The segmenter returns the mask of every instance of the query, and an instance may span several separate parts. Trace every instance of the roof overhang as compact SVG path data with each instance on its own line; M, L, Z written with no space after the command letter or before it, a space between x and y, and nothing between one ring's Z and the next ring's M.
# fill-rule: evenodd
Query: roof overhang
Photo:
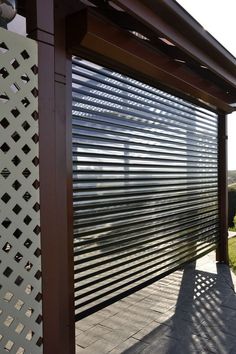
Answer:
M186 96L193 98L212 106L216 109L229 113L236 109L236 59L223 47L174 1L134 0L114 0L106 3L108 5L92 7L86 6L79 11L70 15L67 19L67 44L69 52L74 55L83 55L100 63L128 73L153 84L159 83ZM91 0L92 4L103 3L102 1Z

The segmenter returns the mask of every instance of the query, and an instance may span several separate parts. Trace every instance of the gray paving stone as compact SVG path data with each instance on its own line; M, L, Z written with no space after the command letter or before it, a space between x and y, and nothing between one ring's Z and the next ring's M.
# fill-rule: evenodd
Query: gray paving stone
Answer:
M167 312L156 317L154 321L158 322L159 323L164 323L170 321L175 314L175 312L171 310Z
M168 303L168 300L167 302L161 301L163 302L158 302L155 306L151 307L151 310L153 310L160 313L165 313L167 312L174 307L175 307L175 304L171 303L173 304Z
M182 350L186 352L187 353L203 353L201 352L214 353L215 351L215 347L213 343L211 342L206 338L201 337L195 334L192 334L187 337L183 338L183 339L180 343L181 348L183 348Z
M234 350L234 353L236 353L236 340L235 336L230 335L223 333L221 335L217 334L217 335L211 338L210 342L214 348L215 353L220 353L227 354Z
M121 312L123 312L134 302L128 303L121 301L119 301L110 306L111 311L112 309L113 315L113 316L118 313Z
M236 352L236 344L234 344L234 345L229 352L229 354L235 354Z
M121 329L117 329L113 330L112 334L113 333L116 336L123 339L123 341L127 340L129 338L134 335L137 331L137 329L133 329L128 327L124 327ZM108 340L108 335L106 339Z
M104 319L114 316L117 312L114 308L113 310L113 305L111 305L103 309L92 315L93 316L97 314L98 314L98 315L103 317L104 318L100 320L102 321Z
M144 342L149 343L152 341L153 336L157 337L160 336L161 336L168 332L169 334L170 332L170 328L154 321L142 329L134 334L132 337L138 340L140 340Z
M91 335L95 334L96 336L100 338L101 337L111 332L112 330L110 328L100 325L102 324L97 324L99 325L96 325L90 329L84 332L83 333L87 335L88 335L92 334Z
M236 297L234 292L233 294L231 294L222 302L222 306L224 306L233 310L236 311Z
M76 337L76 341L77 345L78 345L83 348L87 348L87 347L100 339L98 335L94 332L89 332L91 333L83 333L80 335Z
M147 314L142 314L137 312L135 313L131 311L128 310L123 313L120 313L115 316L115 318L120 319L122 320L120 321L124 321L126 322L128 326L132 327L137 328L143 327L149 323L154 319Z
M114 315L116 312L114 308L110 309L108 308L106 308L102 310L97 312L98 313L92 314L94 315L89 317L93 317L95 325L96 324L97 324L101 322L105 319L110 317Z
M75 326L76 328L77 329L83 332L87 330L92 328L94 325L94 324L90 322L86 322L82 320L80 321L78 321Z
M81 335L83 332L83 331L77 328L75 328L75 336Z
M148 298L144 298L141 302L140 300L140 304L145 308L146 306L147 310L149 308L150 310L152 306L153 308L156 304L156 300L155 300Z
M141 351L137 351L137 353L148 354L184 354L183 349L180 344L177 340L166 337L161 337L163 338L159 338L159 340L154 342L153 343L142 350ZM188 354L192 354L190 351ZM128 351L127 354L129 353Z
M83 354L85 350L84 349L84 348L79 347L81 346L76 345L76 354Z
M113 349L115 348L116 344L111 342L109 342L103 339L100 339L93 344L88 347L84 350L83 354L104 354L108 353Z
M116 329L128 328L133 329L137 331L140 327L140 325L129 319L121 316L116 315L110 318L109 318L101 323L103 325L109 328Z
M148 345L144 343L137 340L133 338L130 338L116 347L109 353L112 354L121 354L125 353L130 354L138 354L142 352L147 346Z
M136 305L134 305L131 306L126 310L134 314L137 314L148 319L151 318L151 319L156 317L156 311L154 311L148 308L146 303L140 302L139 301L138 306Z
M112 344L114 344L114 347L117 346L122 343L127 339L130 337L130 333L127 333L126 331L116 330L118 331L114 331L111 333L107 334L103 336L103 339Z
M236 277L231 274L227 266L215 264L214 254L212 253L197 261L197 265L191 264L130 296L80 321L76 325L77 354L122 354L193 354L197 353L206 354L236 354L236 296L233 288L236 283Z

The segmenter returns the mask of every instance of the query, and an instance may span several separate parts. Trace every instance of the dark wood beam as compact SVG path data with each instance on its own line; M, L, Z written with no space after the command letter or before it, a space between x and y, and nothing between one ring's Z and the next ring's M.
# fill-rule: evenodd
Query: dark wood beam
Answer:
M167 0L160 1L152 0L114 0L115 3L142 23L153 31L157 36L161 34L162 35L195 59L210 69L214 73L222 78L235 88L236 86L236 59L224 48L187 13L183 8L173 1Z
M229 112L233 111L228 102L228 95L218 87L213 86L206 80L182 65L159 53L149 46L142 43L128 32L121 29L110 22L87 9L83 9L67 18L67 42L68 50L71 54L80 56L82 52L87 51L89 56L93 55L94 58L103 57L106 62L110 61L116 69L122 66L131 72L140 73L145 77L165 85L175 90L210 104L215 107L217 107L224 111Z

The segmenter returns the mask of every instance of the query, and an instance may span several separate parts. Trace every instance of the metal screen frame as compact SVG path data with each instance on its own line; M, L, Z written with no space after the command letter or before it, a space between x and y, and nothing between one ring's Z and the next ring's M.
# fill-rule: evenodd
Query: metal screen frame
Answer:
M219 232L218 183L218 142L217 138L218 130L218 118L217 114L211 111L195 105L177 97L132 79L128 79L125 75L103 68L98 65L90 63L86 61L73 59L73 65L73 110L73 138L74 184L74 208L76 221L74 225L75 229L75 263L76 281L75 291L76 309L79 308L79 299L83 299L84 295L88 297L84 304L84 309L76 315L77 319L86 316L90 313L121 297L126 295L132 291L130 288L137 289L177 268L182 264L201 256L218 246ZM95 292L99 282L99 274L101 274L102 279L107 280L110 285L114 283L115 288L120 289L118 280L111 275L107 274L102 275L103 270L99 271L100 265L105 264L105 257L102 262L103 255L96 255L101 261L97 263L94 259L96 252L101 252L99 247L108 249L108 254L113 255L117 261L121 266L130 263L118 261L124 256L116 256L116 251L109 250L109 244L106 246L106 231L112 235L113 231L104 225L106 220L112 223L110 218L100 216L101 222L98 217L93 217L93 213L101 213L98 206L93 208L91 203L91 209L87 206L87 214L82 205L86 205L86 198L93 194L93 189L98 181L101 189L98 193L99 196L98 201L91 199L95 204L99 205L99 200L104 194L104 203L106 203L106 194L111 186L119 191L120 187L121 199L124 192L120 186L124 182L116 183L110 179L103 181L107 169L105 166L113 166L113 172L111 176L115 179L116 170L120 176L122 173L116 165L119 166L119 145L123 144L129 146L128 141L132 144L137 146L131 148L131 157L128 151L125 153L124 160L129 158L134 161L134 165L139 166L138 159L145 159L145 153L141 153L137 148L141 138L141 130L144 134L144 138L149 139L155 145L147 147L147 143L142 146L147 149L146 155L147 160L141 168L144 168L143 174L145 175L145 163L150 170L155 153L160 155L155 162L160 167L156 169L156 176L157 180L154 184L150 182L154 191L158 184L161 184L163 189L163 197L165 198L165 189L168 184L173 190L173 206L167 202L167 208L173 209L183 220L186 225L186 229L189 233L191 222L189 218L186 222L186 217L193 216L190 211L195 209L198 214L197 218L200 229L203 217L205 223L206 216L201 211L202 207L208 208L212 206L215 212L217 227L216 229L210 227L211 220L208 217L205 231L209 239L212 232L217 234L215 240L209 249L202 247L202 251L198 255L194 250L190 248L190 257L188 254L187 247L179 262L175 255L175 251L171 251L173 258L173 264L168 267L161 266L162 272L154 271L148 279L148 265L139 258L139 260L147 270L147 276L140 277L144 285L135 283L135 279L128 282L129 275L125 276L125 268L113 274L119 274L127 279L127 287L123 295L119 292L114 294L114 300L109 297L102 299L102 290L109 286L105 284L100 286L101 292L96 298L93 293ZM129 221L128 214L138 213L130 203L132 213L128 210L125 214L121 209L116 212L110 214L112 219L112 214L116 220L114 228L118 230L117 234L121 233L122 225L121 218L127 218L129 232L133 238L139 238L140 247L144 247L147 241L141 239L130 225L134 222ZM140 210L144 214L140 217L143 223L153 223L156 217L162 220L159 208L165 210L164 206L152 201L154 209L150 209L148 213L143 206ZM175 189L179 194L182 186L186 178L187 189L193 190L193 196L190 195L179 204L178 198L174 201ZM90 177L89 165L91 162L91 172L94 168L94 173L99 170L99 165L102 165L102 161L107 161L102 168L104 176L99 179L93 180L96 177ZM93 240L89 240L93 232L88 230L93 228L93 223L98 230L94 235L95 239L104 238L105 245L96 246L92 244ZM122 123L121 117L125 115L129 115L133 120L132 126L135 132L129 129L127 123ZM165 242L170 243L172 238L169 240L160 226L156 231L157 235L163 239L159 241L162 245L166 236L167 237ZM185 143L187 147L186 154L187 171L181 174L180 167L185 165L184 160ZM127 133L130 138L126 141L120 137L115 141L116 131L120 131L121 136ZM132 162L125 167L131 171L130 174L139 173L138 167L132 167ZM192 227L190 240L194 243L198 234ZM164 260L160 257L153 257L159 267ZM85 255L88 251L88 260L91 259L91 267L83 259ZM93 297L99 301L89 308L91 301ZM145 182L139 182L136 188L144 188ZM200 196L202 192L209 193L214 190L213 195L206 194L205 198ZM181 216L181 209L185 202L188 205L183 210L183 216ZM88 276L89 269L95 266L94 277L93 279L93 270ZM94 287L89 288L90 285L86 278L91 277L91 283ZM159 135L154 139L155 124L157 125L156 131ZM129 187L127 190L126 199L132 201L129 196ZM132 181L126 181L132 191ZM169 231L170 235L175 241L176 235ZM177 184L175 187L172 178L177 178ZM163 222L167 226L165 219L165 211L163 214ZM79 179L79 170L82 170L81 181ZM141 89L146 100L141 99ZM122 92L122 85L129 87ZM83 240L79 241L80 235L82 231L83 236ZM179 234L184 231L184 227L180 227ZM115 265L111 264L109 269L115 269ZM85 273L80 275L80 269L84 269ZM82 147L79 148L79 138L82 143ZM173 158L175 159L176 167L173 167ZM136 190L134 200L138 199ZM103 290L108 296L111 292ZM99 137L96 145L96 135L100 136ZM114 141L117 148L112 148ZM187 137L183 138L185 129ZM89 113L89 105L93 111ZM140 221L140 229L144 227ZM193 188L199 188L199 193ZM169 210L169 216L174 214ZM107 149L110 145L112 152ZM131 249L130 254L136 253ZM101 139L108 142L101 143ZM83 165L87 166L83 172ZM149 190L149 197L153 190ZM117 247L121 247L116 240ZM117 117L113 116L116 110ZM168 128L168 119L171 124ZM154 243L149 246L150 248L156 244ZM154 215L156 207L157 216ZM129 269L136 267L130 265ZM175 115L178 111L179 118ZM92 141L89 137L90 130ZM78 172L76 172L76 166L78 166ZM136 111L139 106L140 112ZM151 123L147 122L150 117ZM169 142L172 138L174 143ZM145 188L149 188L147 183ZM99 237L99 227L101 235ZM92 161L96 162L94 166ZM141 127L137 126L141 123ZM186 200L190 197L190 201ZM176 209L180 206L180 210ZM180 245L177 249L181 249ZM90 252L94 251L94 255ZM80 204L80 197L82 200ZM133 245L135 249L135 242ZM85 293L82 295L84 289Z

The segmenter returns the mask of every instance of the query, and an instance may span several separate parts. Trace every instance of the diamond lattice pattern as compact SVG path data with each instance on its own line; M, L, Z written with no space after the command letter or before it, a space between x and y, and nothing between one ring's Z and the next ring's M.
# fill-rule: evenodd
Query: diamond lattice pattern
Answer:
M39 186L38 129L37 48L36 42L5 30L0 29L0 252L0 353L13 353L17 354L28 353L35 354L42 353L42 329L40 244Z

